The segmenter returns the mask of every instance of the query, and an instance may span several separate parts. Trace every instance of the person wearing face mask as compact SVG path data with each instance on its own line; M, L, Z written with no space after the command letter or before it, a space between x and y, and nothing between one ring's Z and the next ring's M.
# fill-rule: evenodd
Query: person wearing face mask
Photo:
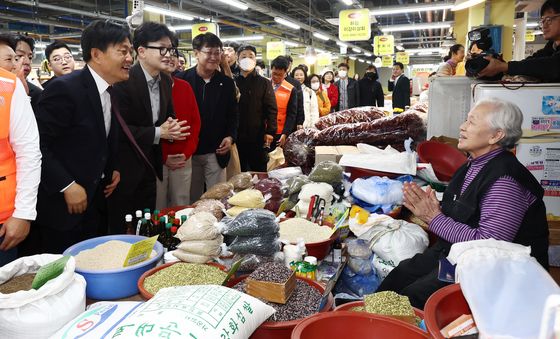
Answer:
M384 95L383 90L381 85L378 81L378 75L376 67L372 65L368 66L365 74L363 79L359 80L360 102L360 106L371 106L384 107Z
M321 85L321 78L316 74L312 74L309 78L310 88L316 93L318 104L319 114L321 117L326 115L331 112L331 105L327 91L325 91Z
M258 74L256 70L256 48L251 45L241 45L238 50L238 61L241 71L235 80L241 94L239 102L239 121L237 145L240 161L241 171L252 171L265 172L267 168L268 157L267 150L271 146L277 127L277 107L275 95L270 81Z
M344 110L349 108L353 108L358 106L360 102L360 94L358 82L353 79L348 77L348 73L349 67L347 63L342 63L338 65L338 72L339 80L335 82L335 83L339 90L339 99L338 106L336 110L339 111Z
M304 121L302 125L297 125L298 129L304 128L308 128L313 127L319 118L319 110L318 105L317 98L313 90L305 85L308 83L307 74L304 68L299 66L294 68L291 74L292 77L299 82L301 87L302 91L304 114Z
M322 89L327 92L329 101L331 106L331 113L337 107L339 94L338 87L334 84L335 80L334 74L331 70L327 70L322 77Z

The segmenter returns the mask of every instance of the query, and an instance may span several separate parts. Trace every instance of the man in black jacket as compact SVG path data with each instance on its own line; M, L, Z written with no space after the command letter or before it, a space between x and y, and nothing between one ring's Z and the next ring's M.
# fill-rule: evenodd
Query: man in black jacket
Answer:
M211 33L207 33L196 36L193 40L193 48L197 61L197 65L186 71L177 75L191 85L195 94L201 118L201 127L198 148L192 158L192 170L191 201L197 201L204 192L204 185L208 189L218 183L226 181L226 168L229 162L231 145L235 142L237 136L238 122L238 108L235 93L235 85L233 80L219 71L223 50L223 44L217 36Z
M16 47L15 51L18 59L22 59L23 70L25 78L27 79L32 70L31 66L34 55L34 41L32 38L25 35L15 35ZM28 81L26 81L29 92L28 94L31 98L31 105L35 113L37 110L37 105L43 89Z
M236 83L241 94L239 104L239 124L237 145L240 159L241 171L249 171L266 172L268 157L264 145L271 145L277 126L276 120L277 114L277 105L271 82L258 74L255 69L256 63L256 47L249 45L243 45L238 50L239 63L241 70L241 74L236 77Z
M489 56L485 58L490 62L478 75L478 77L491 77L500 73L504 73L510 75L523 75L537 78L544 82L560 82L560 0L548 0L542 6L540 11L541 15L540 25L542 28L544 38L549 41L545 47L524 60L505 62Z
M294 86L295 90L296 97L295 98L297 106L296 121L296 129L302 128L305 119L304 106L303 102L304 100L302 87L300 83L290 75L292 69L293 61L292 57L289 55L285 56L289 63L287 74L285 80L293 86Z
M358 106L360 102L360 94L359 85L357 81L353 79L348 77L349 65L345 63L340 63L338 66L338 70L339 80L335 84L339 90L339 99L336 111L344 110L349 108L353 108Z
M396 62L393 66L392 78L388 82L388 90L393 92L392 97L393 110L397 109L396 108L404 110L406 106L410 106L410 80L404 74L404 66L401 62Z
M378 76L376 67L370 64L367 68L364 78L358 81L359 85L360 95L360 106L371 106L384 107L384 97L383 90L381 85L378 81Z

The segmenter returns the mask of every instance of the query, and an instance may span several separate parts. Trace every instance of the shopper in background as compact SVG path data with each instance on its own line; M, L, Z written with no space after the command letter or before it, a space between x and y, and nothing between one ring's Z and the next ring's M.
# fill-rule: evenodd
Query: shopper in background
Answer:
M384 107L384 95L382 87L378 80L377 68L373 65L368 66L363 78L359 81L360 101L359 106L371 106Z
M15 74L17 68L18 62L17 56L15 52L15 48L16 44L12 36L5 34L0 34L0 68L1 68Z
M186 59L184 54L180 52L178 54L178 60L176 70L176 72L182 72L185 70L186 64Z
M439 67L436 73L436 76L454 76L456 73L457 64L464 60L465 54L465 49L463 45L459 44L454 44L456 45L451 46L447 56L444 57L444 62Z
M256 67L256 48L251 45L242 45L238 50L238 56L241 73L236 79L236 83L240 91L241 95L239 103L239 123L237 147L239 152L241 171L247 171L266 172L267 168L268 156L267 151L272 143L277 127L277 108L275 95L270 81L258 74Z
M329 70L324 73L322 77L322 84L323 90L327 92L329 101L331 106L331 112L335 111L338 105L339 93L338 87L334 83L334 73Z
M392 100L393 110L398 109L404 110L408 106L410 106L410 80L404 74L404 66L401 62L396 62L393 66L392 76L388 83L388 90L392 92Z
M319 118L319 109L318 104L317 97L314 91L305 84L309 84L306 72L304 68L299 66L293 69L291 76L299 82L302 89L303 98L304 116L304 121L302 125L297 125L297 129L313 127Z
M191 189L191 202L197 201L204 192L204 188L210 188L218 183L226 181L226 168L229 162L231 145L236 141L238 125L238 107L235 95L235 85L233 80L219 71L219 66L222 59L223 47L221 40L211 32L196 36L192 43L196 60L198 64L177 76L189 82L195 94L201 118L201 128L198 146L192 161L193 171Z
M297 110L297 89L288 82L286 78L289 66L289 62L287 58L283 56L279 56L272 61L271 66L271 76L272 86L275 94L278 111L277 118L277 129L274 143L270 146L272 151L276 146L283 147L288 136L295 130L298 111Z
M55 75L41 85L45 88L48 86L49 82L60 76L73 72L75 68L74 58L73 57L70 48L64 43L55 41L47 46L45 49L45 56L48 61L49 67Z
M70 246L83 240L107 234L107 197L112 195L120 180L120 174L117 170L117 147L119 132L119 124L115 116L117 109L110 86L128 79L133 60L129 29L103 20L95 20L82 32L81 45L86 66L81 70L53 80L42 94L36 117L40 134L40 142L43 159L37 206L37 222L33 224L30 236L25 243L25 255L40 253L61 253Z
M331 106L328 95L327 91L325 91L321 85L321 77L316 74L312 74L309 78L310 87L316 94L318 102L319 116L321 117L326 115L331 112Z
M42 90L42 88L38 86L27 80L32 70L31 66L34 55L34 40L26 35L16 35L15 38L16 43L16 47L15 51L18 59L23 65L23 76L25 77L28 90L28 94L31 98L31 104L34 111L38 110L37 109L37 104L39 100Z
M348 77L349 66L345 63L338 64L338 72L339 80L335 83L338 88L339 94L338 106L336 110L339 111L347 109L356 107L359 105L360 99L359 86L357 81Z
M266 66L262 60L258 60L255 67L256 72L261 76L265 77L266 75Z
M432 293L448 284L438 280L439 259L447 257L452 244L467 241L492 238L498 240L512 242L531 247L531 254L544 268L548 270L548 228L545 206L543 202L543 189L540 184L510 151L521 138L523 117L519 107L511 103L498 99L489 99L478 102L469 113L466 121L461 125L458 148L470 155L468 162L456 171L444 194L441 208L432 188L424 191L415 184L404 184L404 205L417 217L430 226L429 230L440 238L437 242L423 253L403 261L385 278L378 291L391 290L406 296L410 299L412 306L422 309L426 301Z
M136 52L138 62L131 67L129 80L116 85L114 90L122 117L126 123L121 132L117 159L121 173L121 183L110 198L110 234L124 233L124 218L126 214L146 208L153 210L156 204L156 180L163 180L163 161L161 144L184 140L188 137L187 121L176 121L172 99L172 78L167 74L171 56L176 53L176 48L172 45L173 33L163 24L152 22L145 22L134 31L133 47Z
M240 45L235 42L224 42L224 53L223 55L231 73L223 73L233 78L234 78L240 74L240 69L237 63L238 59L237 54L237 50ZM223 71L225 72L226 68L224 67Z
M284 57L288 60L288 67L285 80L293 86L295 90L297 108L296 119L296 127L299 127L303 125L305 118L304 106L303 97L303 93L302 88L300 82L293 78L290 74L292 70L293 60L289 54Z
M190 195L192 172L192 162L191 158L197 148L200 129L200 117L196 100L193 90L189 83L183 80L172 77L172 93L173 105L177 119L181 121L187 121L190 127L190 136L185 140L179 140L171 143L165 142L161 144L162 148L162 154L164 163L162 180L156 180L157 189L156 208L160 209L172 206L181 206L190 204ZM177 69L178 61L178 53L171 55L168 67L167 74L170 75ZM176 37L173 40L173 46L178 47L178 41Z
M360 75L357 73L356 73L353 78L354 80L359 81L360 79Z

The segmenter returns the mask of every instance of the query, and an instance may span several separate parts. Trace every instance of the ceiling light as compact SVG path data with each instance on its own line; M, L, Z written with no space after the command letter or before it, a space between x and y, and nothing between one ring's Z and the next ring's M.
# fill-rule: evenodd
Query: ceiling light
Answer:
M379 57L377 57L374 62L374 65L377 67L381 67L382 65L382 59Z
M352 51L356 53L362 53L361 49L357 48L354 47L353 49L352 47Z
M262 35L249 35L247 36L238 36L224 37L220 39L223 41L256 41L264 39L264 36Z
M406 49L405 51L410 54L418 54L425 55L435 53L439 53L441 52L441 48L421 48L417 49Z
M315 51L318 53L323 53L321 54L328 53L328 51L327 51L319 48L315 48Z
M257 59L261 60L262 58L262 54L258 54L256 55L256 59Z
M348 47L348 45L342 42L338 41L337 40L336 44L341 47Z
M143 10L150 12L160 14L166 16L173 17L185 20L189 20L190 21L194 19L194 17L184 14L179 11L175 10L175 11L163 8L150 5L145 5Z
M274 18L275 22L276 22L287 27L297 30L299 30L301 27L297 24L287 20L280 17L276 17Z
M284 41L284 43L286 46L293 47L298 47L299 45L299 44L294 42L288 41Z
M365 61L366 60L360 59L358 59L358 61L364 63Z
M349 59L354 60L358 59L357 58L353 56L350 56Z
M456 0L455 3L455 4L452 9L452 11L456 11L465 9L479 4L485 2L485 0Z
M305 59L306 63L311 64L315 64L317 56L317 54L313 46L307 46L306 48L305 55Z
M219 1L242 10L247 10L248 8L249 7L245 4L241 2L234 0L217 0Z
M167 26L171 29L175 31L184 31L191 30L193 25L179 25L177 26Z
M324 40L322 41L327 41L329 40L329 36L328 38L327 36L317 32L314 32L313 35L314 36L319 39Z
M539 23L537 22L527 22L526 25L526 27L535 28L533 27L538 27L539 25ZM515 25L513 26L514 28L518 25L513 24Z
M536 35L542 35L543 34L542 30L536 30L538 31L534 31L533 34Z
M440 23L429 23L405 25L394 25L381 28L384 33L389 32L412 31L416 30L435 29L447 28L451 27L451 22L442 22Z
M363 53L368 57L371 57L373 55L371 53L367 52Z
M353 4L353 0L341 0L341 2L348 6L352 5Z
M434 3L418 4L401 6L397 6L383 7L378 9L374 9L370 10L370 16L379 16L397 14L421 12L441 10L445 10L450 9L455 6L451 3L441 2L443 3Z
M402 45L401 43L401 45L397 45L396 48L397 50L402 51L404 50L404 47Z

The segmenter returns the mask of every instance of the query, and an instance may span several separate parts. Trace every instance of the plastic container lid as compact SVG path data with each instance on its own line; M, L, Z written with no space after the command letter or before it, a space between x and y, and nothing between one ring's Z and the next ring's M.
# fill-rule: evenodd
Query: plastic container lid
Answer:
M151 213L146 212L144 215L144 217L146 220L150 220L151 218Z
M142 216L142 212L141 210L137 210L135 213L136 218L141 218Z
M313 256L306 256L304 259L304 261L309 263L313 265L317 265L317 258Z
M125 221L128 222L132 222L133 217L132 216L131 214L127 214L125 217Z

